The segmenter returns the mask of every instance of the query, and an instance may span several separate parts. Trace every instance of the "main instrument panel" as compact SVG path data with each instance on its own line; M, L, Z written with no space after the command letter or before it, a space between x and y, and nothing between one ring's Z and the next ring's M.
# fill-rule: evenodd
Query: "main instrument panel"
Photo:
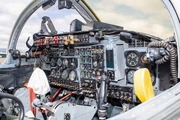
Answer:
M48 77L49 82L52 86L65 88L69 90L79 90L88 95L94 96L96 91L100 84L101 76L105 74L108 78L109 85L108 86L108 97L125 100L126 101L137 102L138 100L133 91L134 90L133 86L134 82L133 79L135 71L142 67L148 68L151 72L152 81L154 89L158 90L158 83L156 79L155 72L156 66L153 66L144 64L143 58L147 48L148 42L140 39L134 39L133 41L129 42L120 39L119 35L117 33L116 37L110 35L106 36L101 40L98 35L99 31L89 32L85 32L69 33L61 34L54 36L47 36L40 39L36 37L34 39L34 45L43 51L39 54L42 63L40 67L49 72Z
M108 81L107 92L107 97L112 98L119 99L131 102L139 102L134 92L134 74L138 69L142 68L146 68L150 71L151 79L155 93L156 94L160 93L162 89L166 89L169 87L162 84L160 80L162 76L161 73L158 73L158 69L161 69L161 65L155 64L147 64L144 60L146 59L147 47L150 42L159 40L150 37L139 34L131 33L135 36L131 40L125 39L121 35L129 35L128 31L121 31L111 34L107 32L100 31L96 30L91 30L93 31L75 32L59 34L52 36L51 35L45 36L38 36L37 32L34 35L34 43L31 49L33 53L31 54L32 58L40 58L41 63L40 66L46 73L48 77L49 84L54 87L60 87L68 90L77 91L86 96L94 97L98 89L101 85L101 78L103 75L107 76ZM109 35L105 35L106 32ZM168 85L171 86L170 82Z

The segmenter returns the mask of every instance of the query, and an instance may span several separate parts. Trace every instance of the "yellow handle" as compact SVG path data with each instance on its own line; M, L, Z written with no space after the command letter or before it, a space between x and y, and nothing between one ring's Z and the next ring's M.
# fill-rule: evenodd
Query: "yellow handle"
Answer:
M152 84L151 80L151 76L149 70L146 68L142 68L138 70L134 73L134 88L136 96L138 97L141 102L144 102L154 97L154 93Z

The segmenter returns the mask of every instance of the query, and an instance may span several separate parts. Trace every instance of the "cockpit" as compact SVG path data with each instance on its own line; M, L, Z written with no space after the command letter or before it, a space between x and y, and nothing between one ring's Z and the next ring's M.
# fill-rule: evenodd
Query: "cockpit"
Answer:
M17 117L19 115L26 119L65 120L97 120L112 119L116 116L125 113L162 93L178 84L179 80L178 73L178 47L176 41L177 37L172 35L174 32L168 23L164 27L160 26L166 23L166 19L162 19L157 15L147 10L143 13L138 11L142 8L134 5L134 3L119 1L116 5L115 1L98 1L96 4L89 0L86 1L82 0L34 0L24 9L16 22L12 31L8 45L7 53L7 57L3 64L0 65L0 89L3 94L10 94L10 96L4 95L0 96L4 108L1 116L5 115L7 117L12 116ZM31 36L26 36L26 40L20 36L23 27L29 27L25 25L29 17L30 21L29 24L31 25L31 16L35 11L40 9L40 6L44 10L51 10L39 20L35 21L38 25L30 26L37 28ZM143 21L149 15L147 19L158 18L165 23L154 24ZM53 12L55 4L57 9L66 13L59 13L65 17L57 20L58 13ZM75 15L71 14L72 18L66 18L65 14L72 10ZM133 14L141 13L142 15L135 18L129 17ZM131 22L127 22L123 18L126 14ZM67 27L63 25L67 23L65 20L69 22ZM141 1L144 7L146 2ZM168 29L170 33L164 34ZM16 97L22 102L20 102L12 96ZM142 28L147 33L141 32ZM22 51L26 45L24 54ZM125 8L130 8L126 12ZM121 17L119 14L124 12ZM88 6L92 6L93 10ZM125 13L130 11L132 13ZM22 111L22 104L24 108ZM139 17L139 21L136 20ZM23 40L23 46L21 40ZM43 12L40 10L39 13ZM117 12L112 12L114 10ZM138 24L140 22L143 24Z

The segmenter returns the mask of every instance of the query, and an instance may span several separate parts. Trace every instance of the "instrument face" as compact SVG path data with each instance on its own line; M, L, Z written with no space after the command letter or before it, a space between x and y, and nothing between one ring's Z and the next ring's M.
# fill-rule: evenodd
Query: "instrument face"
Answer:
M65 79L63 80L67 79L68 75L68 71L66 70L65 69L62 73L62 79Z
M50 62L50 64L53 68L54 67L56 66L56 62L55 58L52 58Z
M127 66L133 67L138 65L139 59L138 55L136 54L138 53L133 52L129 52L126 59L127 63Z
M134 74L135 70L130 70L127 74L127 79L129 83L134 83Z
M63 59L63 65L66 67L68 67L68 60L67 59Z
M56 78L60 79L59 78L61 77L61 73L59 69L56 73Z
M77 76L75 71L73 69L69 74L69 78L72 82L73 81L76 79L76 75Z
M63 65L62 64L62 62L61 58L58 58L57 62L55 63L59 66Z

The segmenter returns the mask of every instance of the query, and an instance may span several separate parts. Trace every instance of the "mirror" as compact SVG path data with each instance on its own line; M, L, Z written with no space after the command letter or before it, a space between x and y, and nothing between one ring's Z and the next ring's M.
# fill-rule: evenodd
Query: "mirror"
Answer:
M58 9L60 10L64 8L69 9L72 7L72 2L69 0L58 0Z

